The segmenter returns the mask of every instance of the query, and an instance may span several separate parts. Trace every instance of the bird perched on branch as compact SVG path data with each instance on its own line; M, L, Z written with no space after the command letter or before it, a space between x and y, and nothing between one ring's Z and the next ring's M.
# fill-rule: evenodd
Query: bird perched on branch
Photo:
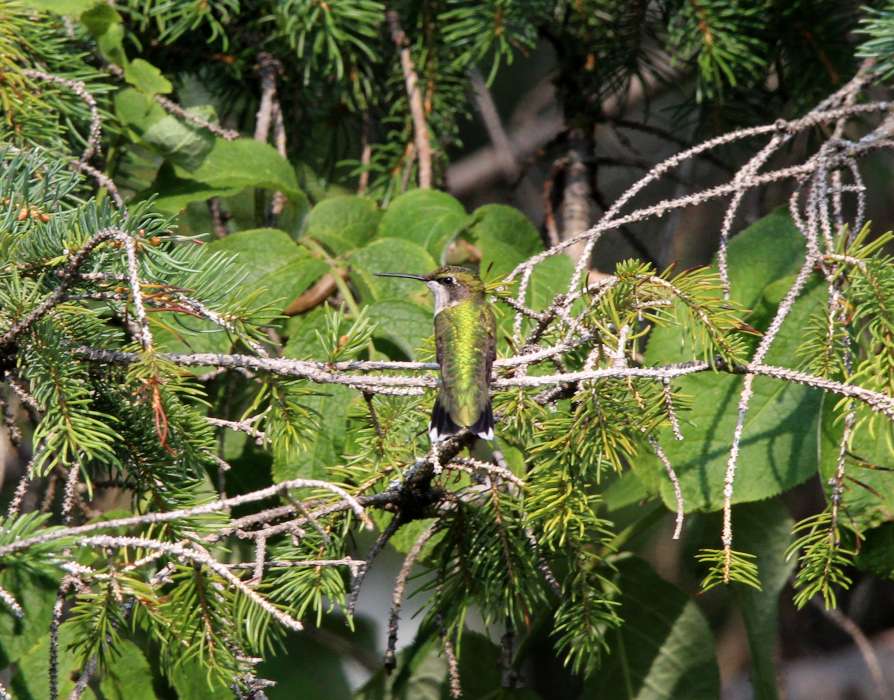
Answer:
M494 313L486 298L484 284L474 272L458 266L444 266L427 275L396 273L377 273L381 276L414 279L424 282L433 293L435 302L434 317L436 356L441 375L440 392L433 409L429 429L430 440L436 442L467 429L482 439L493 440L494 420L489 389L492 367L496 352L496 323Z

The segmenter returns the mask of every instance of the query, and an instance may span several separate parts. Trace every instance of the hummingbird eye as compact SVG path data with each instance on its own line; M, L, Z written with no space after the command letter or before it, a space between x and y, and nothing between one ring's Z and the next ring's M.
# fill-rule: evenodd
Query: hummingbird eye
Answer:
M453 277L447 276L449 277L444 277L442 280L443 283L447 285L452 285L456 282L455 281Z

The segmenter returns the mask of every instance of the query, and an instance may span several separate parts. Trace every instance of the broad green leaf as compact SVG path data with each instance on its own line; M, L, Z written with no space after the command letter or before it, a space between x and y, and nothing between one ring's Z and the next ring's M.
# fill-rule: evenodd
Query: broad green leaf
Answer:
M375 673L369 681L354 694L355 700L442 700L443 696L442 690L447 671L446 659L436 653L434 641L429 637L421 641L414 641L412 646L398 654L398 671L390 676L382 670Z
M540 696L530 690L522 689L502 689L501 652L498 646L484 635L464 629L458 646L460 682L464 698L494 698L494 700L536 700ZM450 698L446 681L441 696L443 700Z
M173 164L187 168L194 168L199 166L212 149L215 139L207 130L172 115L166 115L160 119L150 124L142 133L142 141L155 149ZM187 111L210 121L216 121L214 109L209 106L192 107Z
M755 377L753 393L746 416L737 467L733 502L740 503L769 498L806 480L816 473L816 446L821 392L804 386L765 377ZM669 428L663 430L659 439L679 478L687 511L720 509L723 503L723 485L731 442L738 416L738 405L743 378L720 373L704 372L675 379L674 386L695 399L691 410L679 414L684 441L675 441ZM825 303L826 295L822 285L814 285L795 304L769 352L766 363L791 367L798 366L797 350L802 340L801 330L813 312ZM663 468L653 455L644 450L643 458L636 463L636 468L655 471L663 475ZM672 483L664 476L660 476L662 498L669 508L676 508ZM785 280L769 293L774 305L791 281ZM651 343L647 358L649 364L655 364L658 358Z
M527 302L530 307L536 310L543 310L552 303L556 295L567 291L574 265L566 255L556 255L545 260L535 267L531 277L527 295Z
M156 700L156 695L153 689L152 671L142 651L132 642L128 640L123 640L116 648L118 654L102 677L100 687L104 700Z
M164 76L158 68L141 58L136 58L125 67L124 76L126 82L132 85L147 95L166 94L172 92L173 86Z
M747 415L735 481L734 503L767 499L807 479L816 472L815 446L821 392L798 385L758 376ZM680 413L684 441L675 441L668 428L659 438L681 481L687 511L719 509L722 505L723 479L737 417L742 377L706 372L680 378L672 383L683 393L696 398L692 410ZM728 259L733 300L753 310L747 321L758 329L766 328L802 263L804 248L800 235L785 214L778 210L745 230L730 242ZM795 368L801 360L796 353L802 341L802 330L811 314L825 303L825 292L820 284L809 285L788 316L765 362ZM660 365L694 358L683 328L659 327L652 332L645 352L646 365ZM663 499L670 509L675 507L673 489L657 459L646 450L636 466L644 483L649 484L657 477Z
M452 240L470 221L462 204L450 195L441 191L417 189L403 194L394 199L385 212L379 227L379 235L383 237L393 237L410 241L427 250L434 260L441 261L446 247ZM400 263L399 258L391 264Z
M198 181L180 178L175 174L172 166L168 163L164 163L159 169L155 180L151 186L137 198L138 200L154 195L153 207L160 212L170 214L178 214L192 202L205 201L213 197L227 197L235 195L240 192L240 188L225 188L212 186Z
M341 385L330 384L321 386L315 395L302 399L301 404L313 412L317 418L316 429L307 448L292 456L275 455L272 468L272 475L275 483L297 478L326 479L330 477L326 469L342 462L349 408L352 401L358 395L349 388Z
M803 262L805 251L804 239L783 209L778 209L753 224L732 239L728 246L728 267L732 300L750 312L744 319L752 326L763 330L771 320L776 304L767 305L764 300L766 289L783 279L789 279L797 273ZM646 362L651 364L693 360L694 352L685 329L669 326L658 326L651 332L646 351ZM711 269L717 270L716 258Z
M39 10L49 11L60 15L72 17L77 16L91 8L101 0L24 0L23 6Z
M116 93L114 99L115 112L118 119L135 132L135 137L140 138L145 130L155 123L164 118L167 114L162 107L149 97L133 88L125 88Z
M419 352L427 339L433 335L433 324L431 312L417 304L396 299L388 299L370 304L367 308L368 319L377 324L374 334L374 339L382 339L396 346L405 357L412 360L419 360Z
M242 287L250 294L257 294L258 303L269 304L281 310L329 269L324 262L314 258L304 249L299 246L283 231L276 229L255 229L236 233L210 243L207 247L211 251L221 250L237 254L238 268L243 274Z
M62 13L62 8L78 6L83 10L80 17L80 22L95 39L102 55L113 64L124 66L128 63L123 46L124 31L121 17L112 5L102 2L81 3L76 0L65 0L60 4L60 8L54 11Z
M422 534L435 520L428 518L414 520L401 526L389 541L389 545L402 554L407 554ZM387 526L393 515L381 511L373 516L374 521L380 530ZM435 544L442 539L442 534L437 534L428 541L420 552L420 557L425 558L430 554Z
M29 649L16 663L18 670L13 678L12 689L16 697L21 699L42 700L50 697L48 668L50 647L47 628L43 628L38 642ZM83 667L78 655L69 650L73 637L73 628L63 623L59 628L58 665L59 696L64 698L69 696ZM81 697L85 700L96 700L93 691L88 687ZM30 619L28 624L35 624Z
M169 312L160 312L147 315L155 346L160 350L166 352L209 353L225 353L232 347L232 339L226 330L209 321L184 314Z
M243 138L230 141L217 137L211 150L198 167L188 169L177 165L176 172L179 177L196 180L216 187L235 188L253 187L279 190L287 194L295 194L299 190L294 170L289 162L284 158L270 145L253 139Z
M894 579L894 523L888 522L865 533L865 538L855 562L860 569L870 572L876 576L888 579Z
M733 521L736 549L756 554L761 586L761 591L747 586L733 586L732 590L738 601L745 623L752 658L751 677L755 700L776 700L778 696L775 663L778 633L778 605L779 597L795 566L795 560L786 561L786 550L792 539L793 522L782 502L776 499L736 506L733 511Z
M602 495L606 509L610 512L616 511L639 502L649 497L651 492L642 481L639 474L633 471L626 471L611 483Z
M324 350L320 341L317 336L317 332L323 333L325 326L325 317L323 309L317 307L304 314L290 318L286 325L286 332L288 336L288 341L283 350L283 355L288 358L299 359L325 359Z
M859 424L852 438L849 451L851 456L847 459L842 503L846 525L864 529L876 527L885 522L894 520L894 457L890 445L894 443L894 428L889 422L879 423L874 432L870 432L865 425ZM819 454L820 475L828 498L830 494L829 480L835 476L840 443L843 435L843 415L836 408L839 398L833 395L824 395L823 400Z
M351 688L346 678L342 664L342 656L329 645L325 645L307 634L290 634L281 649L267 655L264 662L258 666L258 675L276 682L275 686L265 691L269 700L329 700L333 698L350 698ZM350 644L350 640L345 640L345 644Z
M132 131L134 137L177 166L184 168L197 168L214 147L215 139L208 131L166 113L152 98L133 88L127 88L118 92L114 98L117 117ZM214 111L211 106L190 108L190 111L212 121L214 120Z
M480 267L482 274L491 277L502 277L508 274L515 266L543 249L540 234L527 217L520 211L512 207L499 204L490 204L478 208L473 215L469 235L474 244L480 249L482 256ZM566 260L568 256L558 256Z
M15 662L45 636L50 623L58 585L47 578L16 568L7 568L0 571L0 586L14 595L26 614L24 620L17 620L5 605L0 602L0 663L0 668Z
M301 403L315 414L319 425L308 446L295 456L275 455L272 468L273 480L277 482L298 478L328 478L327 468L339 463L342 459L346 437L347 419L351 401L357 397L357 393L345 386L334 384L325 384L317 387L315 395L303 399ZM323 359L323 349L315 331L324 330L324 315L319 308L309 313L289 321L290 338L283 351L285 357L297 359Z
M202 668L195 658L188 658L180 661L172 670L169 679L177 694L178 700L233 700L233 691L219 683L209 686L209 678L206 670Z
M328 198L318 203L309 213L305 235L315 239L324 245L334 254L340 255L363 246L374 236L382 214L374 201L365 197L347 195Z
M103 57L111 63L119 65L126 65L127 59L123 46L124 36L124 27L119 22L111 25L102 35L97 38L97 45Z
M113 6L99 0L29 0L28 5L36 4L43 5L47 10L49 5L56 5L55 12L67 14L69 8L80 10L80 22L92 36L97 37L103 35L113 24L121 24L122 18Z
M351 270L351 280L357 289L362 300L367 303L385 299L403 299L427 307L431 305L430 294L425 285L419 281L406 279L375 277L376 272L399 272L415 274L428 274L438 266L430 255L421 247L409 241L392 238L383 238L372 242L363 248L356 251L350 256Z
M674 586L658 577L646 562L631 557L619 563L620 617L625 621L620 628L608 634L609 653L602 666L586 684L582 698L605 700L715 700L720 696L719 673L715 657L714 641L708 624L695 602Z
M775 281L795 275L802 265L805 251L804 238L793 224L786 208L778 208L753 224L730 240L728 247L729 274L732 298L746 308L753 308L763 295L764 289Z

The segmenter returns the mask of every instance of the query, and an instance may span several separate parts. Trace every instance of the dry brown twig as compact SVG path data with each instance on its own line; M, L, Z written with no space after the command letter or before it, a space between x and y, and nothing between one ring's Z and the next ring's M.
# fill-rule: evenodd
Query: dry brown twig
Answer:
M425 189L431 188L433 183L432 160L432 152L428 127L423 102L422 93L406 35L401 27L398 13L394 10L387 10L386 17L391 37L398 50L409 102L413 125L416 154L419 167L418 184L420 188Z

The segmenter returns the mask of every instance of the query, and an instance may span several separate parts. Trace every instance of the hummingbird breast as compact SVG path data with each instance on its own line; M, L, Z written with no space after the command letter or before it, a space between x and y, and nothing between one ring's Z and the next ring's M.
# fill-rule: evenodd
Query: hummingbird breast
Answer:
M495 336L496 326L493 311L485 300L472 297L445 307L435 315L435 333L437 360L440 366L441 380L441 390L440 401L456 424L463 427L470 427L477 421L488 404L490 376L495 353Z

